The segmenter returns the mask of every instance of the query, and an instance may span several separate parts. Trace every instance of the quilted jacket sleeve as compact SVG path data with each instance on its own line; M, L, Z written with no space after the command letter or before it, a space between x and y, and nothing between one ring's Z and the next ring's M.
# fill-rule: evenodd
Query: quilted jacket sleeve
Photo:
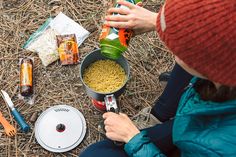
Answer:
M143 131L141 132L135 136L126 144L124 148L126 152L129 156L130 157L163 157L167 157L163 154L162 154L160 150L151 142L149 137L147 135L145 131Z

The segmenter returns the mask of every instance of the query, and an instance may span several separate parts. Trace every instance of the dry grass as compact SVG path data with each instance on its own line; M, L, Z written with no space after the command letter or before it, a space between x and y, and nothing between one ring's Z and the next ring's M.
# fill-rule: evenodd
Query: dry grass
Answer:
M4 132L2 126L0 126L0 157L28 156L26 157L40 156L77 156L86 146L103 138L98 132L97 126L101 118L102 113L98 112L91 104L90 98L84 92L79 76L79 65L71 66L61 66L59 62L53 64L46 68L42 65L37 55L21 48L23 44L34 31L50 16L55 16L59 11L63 11L67 15L91 32L90 36L80 48L82 57L94 49L99 47L98 40L98 36L101 29L102 19L109 4L109 0L13 0L0 0L0 89L6 90L12 98L13 102L33 129L27 134L20 132L19 127L10 114L9 110L0 97L0 110L4 115L18 130L17 136L9 139ZM121 110L131 116L135 114L143 107L153 105L154 100L157 98L161 91L158 81L158 75L162 72L170 69L173 65L173 61L171 57L158 39L154 32L132 38L131 45L125 55L129 61L131 68L131 77L126 91L119 99ZM80 110L85 116L88 128L86 136L83 142L73 150L65 153L57 154L46 151L36 142L34 135L34 122L29 120L34 113L40 114L49 107L58 104L68 104ZM30 56L34 57L35 95L35 103L30 105L18 99L19 87L19 68L18 63L20 58L26 56ZM160 0L144 1L144 7L154 11L160 7Z

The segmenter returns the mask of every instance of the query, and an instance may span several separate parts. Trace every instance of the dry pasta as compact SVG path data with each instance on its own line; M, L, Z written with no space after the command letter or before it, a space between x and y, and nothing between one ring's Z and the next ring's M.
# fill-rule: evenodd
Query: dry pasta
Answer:
M98 60L90 65L89 67L85 69L83 76L83 79L86 85L92 89L98 92L104 93L108 93L113 92L117 90L123 86L127 78L124 70L121 66L114 61L110 60Z

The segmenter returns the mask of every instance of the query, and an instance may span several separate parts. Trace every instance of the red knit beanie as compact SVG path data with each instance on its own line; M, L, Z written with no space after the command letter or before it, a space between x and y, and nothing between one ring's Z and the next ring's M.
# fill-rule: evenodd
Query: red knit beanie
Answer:
M157 18L157 31L161 39L171 51L189 66L208 78L209 80L230 86L236 86L236 0L166 0L165 4L161 9Z

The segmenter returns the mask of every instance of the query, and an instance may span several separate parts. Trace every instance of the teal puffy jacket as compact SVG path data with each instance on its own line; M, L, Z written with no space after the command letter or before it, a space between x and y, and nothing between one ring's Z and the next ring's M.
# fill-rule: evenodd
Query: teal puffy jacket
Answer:
M222 103L218 103L210 101L205 101L201 100L198 94L191 85L182 96L179 105L174 121L173 132L173 140L175 145L180 149L182 157L236 157L236 100L229 101ZM131 157L166 157L161 152L149 139L143 130L142 132L133 137L125 146L125 150L127 154ZM196 77L190 82L195 83Z

